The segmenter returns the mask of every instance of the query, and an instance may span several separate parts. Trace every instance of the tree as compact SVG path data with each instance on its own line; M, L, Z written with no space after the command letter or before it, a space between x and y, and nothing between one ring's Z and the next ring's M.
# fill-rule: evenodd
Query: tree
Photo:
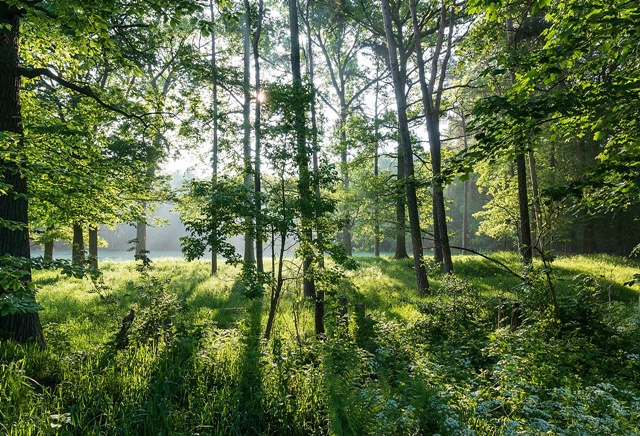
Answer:
M414 178L414 172L413 153L406 110L406 96L405 92L406 78L402 76L398 63L397 49L390 7L388 0L382 0L382 11L389 54L390 63L394 86L397 107L398 127L407 179L405 183L413 252L415 272L419 291L425 293L429 291L429 284L423 258L422 232L420 226L416 189L416 182Z
M441 148L440 127L441 105L448 63L452 53L453 35L455 21L453 7L448 8L443 1L438 15L434 10L425 11L419 20L416 0L410 0L410 6L413 28L413 33L423 108L429 140L433 177L432 181L433 195L434 247L436 261L443 260L445 272L449 273L453 272L453 266L447 228L443 187L440 181L441 163ZM439 24L437 28L437 39L433 50L429 81L427 83L425 64L422 46L423 33L432 33L434 29L423 29L420 23L427 23L430 16L439 17ZM444 54L441 60L445 40Z

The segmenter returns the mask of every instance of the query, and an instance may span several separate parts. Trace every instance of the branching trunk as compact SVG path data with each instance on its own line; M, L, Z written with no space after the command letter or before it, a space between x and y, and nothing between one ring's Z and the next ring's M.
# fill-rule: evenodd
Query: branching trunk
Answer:
M423 106L429 140L433 178L432 182L435 255L436 261L443 261L445 272L449 273L453 272L453 268L447 227L443 187L439 179L441 168L440 108L440 103L444 87L444 77L451 52L451 39L453 31L453 14L449 17L448 38L444 59L440 63L440 58L447 31L447 10L443 2L440 12L440 24L432 61L430 78L427 84L425 66L421 42L421 34L417 15L416 0L410 0L410 7L413 25L413 32ZM440 79L436 82L439 69Z
M422 230L421 232L414 174L413 154L406 110L406 98L405 91L406 77L401 77L398 62L397 49L392 24L391 12L388 0L382 0L382 12L387 42L389 50L389 55L398 112L398 125L407 178L405 182L407 201L414 260L414 267L419 291L425 293L429 291L429 284L423 259Z

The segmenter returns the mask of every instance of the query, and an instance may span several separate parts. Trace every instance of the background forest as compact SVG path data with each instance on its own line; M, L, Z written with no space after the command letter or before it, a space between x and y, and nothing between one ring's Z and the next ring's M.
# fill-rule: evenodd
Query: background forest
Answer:
M0 432L8 434L479 434L638 434L640 415L638 261L640 246L640 5L626 1L539 0L530 2L397 0L361 1L179 0L3 0L0 9ZM168 207L181 219L179 225L164 228L186 259L151 261L152 229L164 225ZM100 252L109 245L130 245L132 262L102 262ZM70 260L57 255L55 242L71 244ZM122 225L135 229L123 244Z

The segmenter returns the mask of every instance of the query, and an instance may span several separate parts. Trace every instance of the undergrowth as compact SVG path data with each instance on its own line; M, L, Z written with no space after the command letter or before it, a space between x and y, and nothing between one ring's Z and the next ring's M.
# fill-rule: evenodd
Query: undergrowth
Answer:
M456 275L448 276L431 269L432 295L423 297L414 289L410 263L388 259L359 258L360 268L337 285L336 295L327 301L327 339L321 342L314 338L310 306L290 286L281 304L274 336L268 343L263 340L267 301L246 299L236 289L237 270L224 265L216 277L209 277L206 263L159 261L141 275L132 263L104 263L102 282L59 277L47 270L34 275L40 287L41 316L48 344L46 349L6 342L0 344L0 434L139 435L143 434L202 435L299 434L392 435L640 434L640 319L636 289L622 284L639 269L633 261L601 256L558 259L553 267L561 313L555 314L541 281L525 285L477 257L457 257ZM342 317L338 297L347 299L348 314ZM503 254L501 260L517 266L517 260Z

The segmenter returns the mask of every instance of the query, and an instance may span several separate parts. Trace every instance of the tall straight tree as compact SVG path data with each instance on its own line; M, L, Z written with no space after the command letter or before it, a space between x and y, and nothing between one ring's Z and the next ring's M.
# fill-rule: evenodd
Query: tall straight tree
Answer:
M255 106L254 128L255 142L254 186L255 196L255 233L256 255L256 267L259 272L264 272L263 259L263 240L264 234L262 228L261 216L262 212L261 187L261 142L262 138L261 115L261 108L264 97L261 88L259 46L262 30L264 11L264 7L263 0L258 0L258 13L255 34L253 38L254 76L255 74L255 95L256 99Z
M252 164L250 139L251 139L250 107L251 101L250 77L251 65L251 9L249 0L244 0L243 27L243 160L243 171L245 187L249 190L253 190ZM255 263L254 242L254 236L252 221L253 217L246 217L248 231L245 235L244 258L245 262Z
M422 17L418 17L417 0L410 0L410 8L412 17L414 41L423 106L429 140L433 178L432 186L433 192L433 211L436 260L441 258L444 265L445 272L449 273L453 272L453 266L447 228L443 187L439 179L441 166L440 110L447 66L451 55L454 20L453 8L449 12L443 1L440 10L436 44L433 50L429 79L427 83L425 63L423 56L422 39L424 31L420 24L428 20L423 19L430 16L439 16L432 10L426 10ZM445 41L444 54L441 58Z
M388 48L389 56L397 107L398 127L406 174L407 178L405 184L413 253L416 278L419 291L425 293L429 292L429 284L424 263L423 254L422 233L419 215L414 172L413 153L407 115L406 88L406 81L401 77L399 69L396 43L389 0L382 0L382 12Z
M211 22L211 68L212 90L212 105L213 127L213 137L211 162L212 168L212 183L216 184L218 175L218 83L217 60L216 45L215 20L214 1L210 0L209 6ZM217 261L218 253L212 248L211 257L211 275L217 273L218 268Z
M520 251L523 258L526 262L531 262L533 257L528 195L527 180L527 175L524 149L526 148L524 143L526 139L524 132L520 132L515 139L515 159L518 193L519 215L519 229ZM515 31L512 18L506 18L506 36L509 47L515 52L516 50ZM511 71L510 74L512 84L516 84L516 76L515 71Z
M298 168L298 190L301 220L301 229L303 252L303 293L306 298L317 298L314 281L308 274L312 265L312 256L309 252L311 248L312 238L313 210L312 204L311 175L309 168L309 155L306 140L306 116L304 104L300 104L296 107L295 114L296 144L295 159ZM301 69L298 13L297 0L289 0L290 49L293 91L295 95L303 96L305 92L302 81ZM316 331L324 330L324 326L316 324Z

